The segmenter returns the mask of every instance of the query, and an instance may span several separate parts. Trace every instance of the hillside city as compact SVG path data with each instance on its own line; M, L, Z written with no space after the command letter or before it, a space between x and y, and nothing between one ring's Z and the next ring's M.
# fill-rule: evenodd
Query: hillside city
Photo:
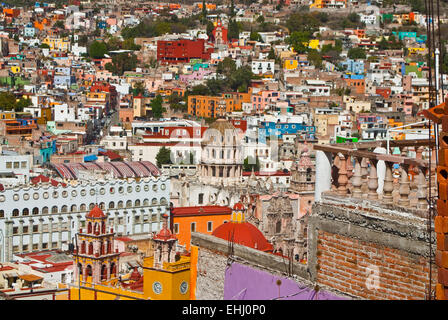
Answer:
M179 2L111 0L3 0L0 15L0 300L445 300L448 296L448 172L448 111L444 89L448 91L448 2L431 0L184 0Z

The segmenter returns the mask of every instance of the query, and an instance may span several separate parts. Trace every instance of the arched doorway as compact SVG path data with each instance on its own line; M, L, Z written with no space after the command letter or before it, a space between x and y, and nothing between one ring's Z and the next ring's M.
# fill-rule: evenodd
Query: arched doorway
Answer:
M103 281L107 280L107 267L104 263L101 268L101 281Z

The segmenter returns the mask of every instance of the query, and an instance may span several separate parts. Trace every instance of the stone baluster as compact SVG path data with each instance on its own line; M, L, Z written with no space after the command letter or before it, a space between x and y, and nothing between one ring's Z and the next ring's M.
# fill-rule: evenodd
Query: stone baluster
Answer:
M427 170L426 168L418 167L418 174L417 179L416 179L418 184L417 197L418 201L417 206L418 209L427 209L428 205L426 200L427 196L427 190L426 192L427 187L426 182L425 173Z
M353 168L352 157L349 155L347 155L346 158L346 167L348 183L347 184L347 191L348 189L351 193L352 185L352 178L354 173L353 172L354 166Z
M368 181L368 188L369 190L368 195L368 199L374 200L378 199L378 195L377 191L378 185L377 166L377 162L379 162L375 159L369 159L370 163L370 169Z
M394 189L393 180L393 175L392 170L394 162L385 162L386 168L384 183L383 190L383 200L385 203L392 204L393 202L393 198L392 193Z
M361 188L362 192L366 192L367 190L367 181L368 169L367 158L362 158L361 163L361 168L362 184Z
M355 162L354 173L352 182L353 188L353 197L362 198L362 194L363 194L361 189L362 183L361 165L362 159L358 157L355 157Z
M336 154L334 157L333 164L331 170L331 175L332 179L331 190L332 191L336 192L338 190L339 184L338 180L340 167L340 163L341 163L339 154Z
M410 186L408 174L409 170L409 165L405 164L401 164L401 173L399 191L400 196L399 203L400 206L409 206L410 200L409 202Z
M340 165L338 179L338 193L341 195L346 195L347 193L347 186L348 180L346 167L346 163L344 155L341 154L339 157L340 161Z

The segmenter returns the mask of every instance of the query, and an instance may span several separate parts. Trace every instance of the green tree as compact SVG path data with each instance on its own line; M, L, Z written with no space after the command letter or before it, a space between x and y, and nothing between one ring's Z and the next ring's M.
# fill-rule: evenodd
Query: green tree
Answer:
M350 48L347 55L351 59L365 59L366 57L366 53L364 49L362 48L356 47L354 48Z
M251 31L250 36L250 40L253 41L262 41L262 39L259 33L255 31Z
M249 156L244 159L243 167L243 171L248 172L252 171L252 169L255 171L259 171L260 169L260 162L258 156L256 157L255 161L253 161L253 157Z
M232 73L236 71L236 65L235 61L231 58L229 57L225 57L223 60L218 63L216 71L219 74L221 74L227 77L229 77Z
M141 46L135 44L134 38L128 38L130 39L125 39L122 44L122 49L127 50L140 50L141 48Z
M228 39L239 39L240 27L238 23L234 20L230 20L228 28Z
M159 94L151 101L150 105L152 110L152 114L154 118L159 119L162 117L164 112L166 112L166 110L163 106L163 99L161 95Z
M295 31L291 33L291 35L286 39L286 43L293 47L294 51L298 53L303 53L307 52L308 48L305 44L309 42L311 36L310 32L306 31Z
M40 46L40 48L45 49L50 49L50 46L48 44L44 43L43 42Z
M137 96L141 94L143 95L145 92L145 86L143 81L139 81L134 84L133 92L134 96Z
M21 112L25 109L24 108L28 107L33 104L32 103L30 99L22 98L16 103L14 110L17 112Z
M318 51L314 49L310 49L308 53L308 61L318 69L320 69L322 66L322 56Z
M212 21L208 21L207 24L206 31L209 38L213 37L212 36L212 33L214 29L214 26Z
M156 163L159 168L163 165L166 164L172 164L171 157L171 153L170 149L163 146L160 148L156 156Z
M103 58L105 53L109 52L107 50L107 46L104 42L94 41L89 47L88 52L90 57L94 59L96 59Z
M201 17L202 23L204 26L207 22L207 13L206 4L205 0L203 0L202 3L202 12Z
M65 29L65 25L63 21L62 20L58 20L53 26L60 29Z
M0 109L7 111L15 110L16 104L16 97L13 93L9 92L1 92L0 95Z
M137 58L135 54L129 54L125 52L126 53L121 53L117 54L112 57L112 63L107 63L105 66L106 70L107 70L113 73L121 76L126 71L136 70L135 69L137 65Z

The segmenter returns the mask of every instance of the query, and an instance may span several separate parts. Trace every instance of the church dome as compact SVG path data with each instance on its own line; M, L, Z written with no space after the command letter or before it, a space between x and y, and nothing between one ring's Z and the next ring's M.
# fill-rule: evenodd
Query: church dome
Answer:
M235 223L237 222L229 222L219 226L219 227L215 229L212 235L217 237L228 241L231 240L235 243L256 249L262 251L266 252L270 252L273 250L273 246L267 241L262 232L249 222Z
M105 216L104 212L96 205L95 206L86 216L88 218L104 218Z
M220 133L224 135L227 129L228 130L236 130L234 126L227 120L223 119L218 119L210 125L209 129L215 129L219 131Z

